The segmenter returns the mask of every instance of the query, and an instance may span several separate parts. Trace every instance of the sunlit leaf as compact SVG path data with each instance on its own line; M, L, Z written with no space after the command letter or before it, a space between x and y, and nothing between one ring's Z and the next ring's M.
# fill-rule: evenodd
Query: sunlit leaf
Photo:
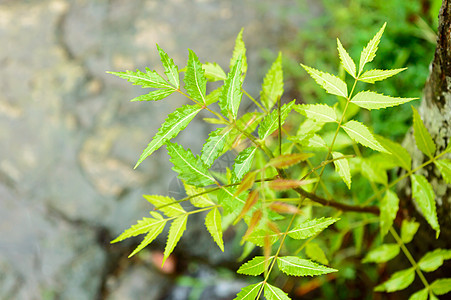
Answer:
M346 98L348 94L347 87L346 83L344 81L337 77L328 73L322 72L313 68L300 64L318 84L325 89L327 93L328 93Z
M190 49L188 49L189 53L189 57L188 60L184 79L185 85L185 89L192 98L200 103L206 104L206 98L205 100L206 92L206 79L204 74L204 70L202 69L202 65L199 60L195 53Z
M265 108L269 111L274 105L278 99L282 96L283 92L283 83L282 60L282 56L280 51L277 58L272 65L269 71L267 72L263 81L262 90L260 96L261 102Z
M430 286L431 289L434 294L439 295L443 295L449 293L451 290L451 278L442 278L434 281Z
M397 244L383 244L374 249L367 253L367 255L363 258L362 263L371 263L369 262L379 263L386 262L392 259L398 255L400 251L400 246Z
M304 104L300 105L295 105L294 108L296 111L307 116L307 118L313 119L314 120L318 122L337 122L337 116L334 109L331 107L325 104Z
M174 198L156 195L143 195L143 197L157 208L165 213L166 216L171 217L180 216L178 215L186 214L186 212L182 207Z
M229 73L225 81L223 89L219 99L219 104L223 115L232 119L236 119L238 111L239 106L241 102L243 92L241 90L242 81L241 80L241 68L242 64L243 56L238 56L237 61Z
M382 152L387 152L387 150L382 146L380 144L366 126L359 122L354 120L351 120L342 126L351 139L352 139L356 142L361 144L374 150Z
M337 46L341 63L345 70L354 78L356 77L356 66L354 62L342 45L339 39L337 37Z
M199 195L197 194L203 193L204 194L195 197L191 197L190 200L191 204L196 207L200 208L209 207L215 205L215 203L211 200L209 196L205 191L207 191L203 188L200 188L190 185L185 182L183 182L185 189L187 195L190 196Z
M147 218L145 217L141 220L137 220L137 224L133 225L128 229L124 231L124 232L111 242L111 243L115 243L123 240L127 238L133 237L148 232L153 228L157 228L162 225L163 225L163 227L166 222L167 221L163 219L161 215L155 212L153 212L155 217L153 218Z
M401 226L401 238L404 244L410 243L412 240L418 229L420 225L419 223L414 221L415 220L408 220L404 219Z
M169 256L173 251L176 245L177 244L186 228L186 226L188 215L182 215L174 220L171 225L169 231L167 243L164 252L164 257L162 262L162 266L164 263Z
M411 176L412 186L412 196L415 200L419 207L423 215L428 222L431 226L436 232L436 237L438 238L440 231L436 210L435 195L431 185L424 176L412 174Z
M430 134L424 124L419 114L416 109L412 106L413 114L413 121L414 135L415 139L418 149L431 158L434 156L436 150L436 146L432 139Z
M243 288L241 290L234 299L235 300L255 300L258 294L263 283L264 282L260 282L260 283L250 285Z
M233 168L233 172L234 176L237 180L241 180L245 174L249 171L252 166L252 165L257 148L255 147L249 147L239 153L235 160L235 162Z
M396 217L397 212L399 208L399 199L396 193L388 189L385 194L381 201L380 208L380 223L381 237L383 238L388 232L393 223L393 222Z
M409 102L418 98L400 98L388 96L374 92L370 91L362 91L357 94L351 99L351 103L358 105L358 106L369 110L374 109L378 109L396 106Z
M178 89L180 88L179 76L178 69L177 65L175 65L172 59L168 56L164 50L160 48L158 44L157 43L157 47L160 57L161 61L165 70L165 73L167 77L169 82Z
M245 45L243 39L243 31L244 29L242 28L237 36L236 41L235 39L235 44L232 57L230 61L230 71L234 66L237 60L240 55L243 57L242 62L241 73L246 73L248 65L247 66L246 50Z
M326 274L339 271L338 270L317 264L309 260L304 259L294 256L285 256L283 257L278 257L277 262L279 269L284 273L288 275L295 276L312 276Z
M451 250L441 249L435 249L435 250L427 253L422 257L418 263L419 268L424 271L429 272L435 271L437 269L443 264L444 260L446 260L451 259Z
M202 147L202 151L201 158L207 167L211 167L216 159L223 154L223 153L228 136L231 131L231 127L227 128L219 128L215 130L210 133L208 138Z
M222 251L224 252L224 245L222 237L221 215L218 209L218 208L215 207L208 213L205 220L205 224L213 239Z
M242 274L254 276L257 276L261 274L265 271L265 268L273 258L273 256L266 258L263 256L255 256L253 259L247 262L240 267L237 272L238 274Z
M449 184L451 184L451 160L449 159L443 159L439 160L435 160L434 162L437 167L442 175L445 181Z
M106 72L115 75L128 81L133 83L133 85L139 85L143 88L164 88L175 89L155 71L146 68L146 73L139 70L134 71L116 72Z
M414 268L409 268L395 273L385 282L375 287L374 291L379 292L393 292L405 289L406 288L412 283L415 277L415 273Z
M375 36L371 39L367 45L363 50L361 53L359 65L359 75L361 74L366 63L371 62L374 58L375 57L378 46L379 43L383 33L386 26L385 22L382 27Z
M202 65L202 67L205 73L205 78L206 76L207 80L212 82L226 79L226 75L222 68L216 63L213 63L207 62Z
M172 94L175 90L173 89L157 89L159 90L155 90L143 95L137 97L129 101L132 101L130 102L143 101L155 101L163 99Z
M402 68L398 69L384 70L375 69L364 72L359 78L359 81L367 82L368 83L373 83L377 81L380 81L395 75L407 69L408 68Z
M278 110L273 110L272 112L265 116L258 129L258 135L261 140L265 139L271 134L278 129L279 121ZM295 100L285 104L281 107L281 113L280 117L281 125L283 125L289 113L292 109L295 102Z
M274 286L267 283L266 284L264 288L264 295L267 300L290 300L290 299L287 294L282 291L282 290Z
M346 158L340 159L336 159L343 156L344 155L338 152L332 152L332 155L335 160L334 161L335 168L337 172L346 184L349 189L351 188L351 174L348 160Z
M304 222L300 224L294 226L288 233L289 236L294 239L305 239L314 235L322 231L329 226L340 219L327 217L328 218L322 217L323 218L312 219Z
M408 300L427 300L428 296L428 290L425 288L411 295Z

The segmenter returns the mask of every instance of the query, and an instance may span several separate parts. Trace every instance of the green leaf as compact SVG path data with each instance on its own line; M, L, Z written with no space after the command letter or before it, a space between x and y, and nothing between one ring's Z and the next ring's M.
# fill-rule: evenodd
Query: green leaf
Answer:
M397 212L399 208L399 199L396 193L388 189L385 194L381 201L380 208L380 222L381 238L383 238L388 232L391 227L396 216Z
M269 266L270 261L275 257L272 256L267 258L266 260L264 256L255 256L253 259L247 262L240 267L237 272L239 274L251 275L252 276L257 276L261 274L265 271L265 267Z
M434 162L437 167L442 175L445 181L449 184L451 184L451 160L447 159L444 159L440 160L435 160Z
M305 248L305 253L307 256L309 258L322 264L329 264L329 262L324 252L318 244L311 242L309 244L308 242Z
M402 222L401 229L401 238L404 244L406 244L411 242L418 229L420 225L419 223L412 220L408 220L404 219Z
M143 197L157 208L165 213L166 216L171 217L180 216L178 215L186 214L186 212L182 207L174 198L156 195L143 195Z
M261 102L266 109L270 111L273 106L282 95L284 90L283 87L283 82L282 59L282 55L280 51L276 60L275 60L270 69L266 74L263 81L262 90L260 93Z
M352 120L341 126L346 132L352 140L365 146L377 151L384 152L388 151L377 141L373 135L366 126L361 123L357 121Z
M376 81L380 81L395 75L407 69L408 68L401 68L399 69L383 70L375 69L364 72L359 78L359 81L370 83L375 83Z
M140 163L158 149L169 140L176 136L179 132L186 128L186 127L197 114L202 109L196 105L185 105L173 111L173 113L169 114L165 121L161 126L156 134L141 155L139 159L134 168L136 169Z
M412 105L413 115L413 121L414 135L415 139L418 149L431 158L433 158L436 150L436 146L432 139L431 135L426 128L421 118L416 109Z
M443 264L444 260L446 260L451 259L451 250L441 249L435 249L435 250L427 253L422 257L418 263L419 268L424 271L429 272L435 271L437 269Z
M315 235L322 231L329 226L340 219L327 217L328 218L322 217L323 218L312 219L304 222L300 224L294 226L288 233L289 236L294 239L305 239Z
M216 159L223 154L226 141L229 134L233 127L227 128L219 128L209 134L209 137L203 145L201 158L207 167L211 167Z
M161 61L165 70L165 73L167 77L169 82L178 89L180 88L179 76L178 69L177 65L175 65L172 59L160 48L158 44L157 45L157 49L158 49Z
M281 234L275 233L273 231L260 229L255 231L250 234L246 240L258 246L263 247L264 247L265 243L265 239L267 239L268 240L270 244L274 244L279 238Z
M260 283L250 285L243 288L241 290L234 299L235 300L255 300L258 294L263 283L264 282L260 282Z
M326 274L339 271L338 270L320 265L312 262L312 261L299 258L295 256L287 256L283 257L278 257L277 261L279 269L284 273L288 275L295 276L312 276Z
M411 170L411 157L408 151L403 147L399 144L381 136L376 136L377 141L386 149L390 152L390 154L386 154L389 158L394 164L403 168L409 171Z
M427 300L428 296L428 290L425 288L413 294L409 297L409 300Z
M423 215L427 221L436 232L436 237L437 239L440 233L440 228L438 223L436 210L435 195L431 185L424 176L412 174L411 176L412 184L412 196L415 200L419 207Z
M221 215L218 209L218 208L215 207L208 213L205 220L205 224L213 239L219 247L220 248L223 253L224 251L224 245L222 237Z
M280 289L274 286L267 283L266 284L264 290L264 295L267 300L289 300L291 299L287 296L289 295L285 293Z
M409 268L395 273L385 282L375 287L374 291L379 292L393 292L405 289L406 288L412 283L415 277L414 268Z
M148 233L142 241L137 247L128 257L129 258L131 257L143 249L158 237L158 236L163 230L166 224L166 220L159 220L161 221L157 223L150 229Z
M300 64L318 84L325 89L327 93L347 98L348 93L347 86L345 82L339 78L326 72L322 72L313 68Z
M172 94L175 90L173 89L157 89L159 90L155 90L143 95L137 97L129 101L132 101L130 102L143 101L157 101L163 99Z
M258 135L261 140L265 139L275 131L278 129L279 121L278 110L273 110L272 112L265 116L258 129ZM283 125L289 113L292 109L295 102L295 100L292 101L283 105L280 110L281 112L280 121L281 119L281 125Z
M337 37L337 46L341 63L345 70L354 78L356 78L356 66L354 62L342 45L339 39Z
M367 255L363 258L362 263L372 263L370 262L379 263L386 262L392 259L398 255L400 251L400 246L397 244L383 244L374 249L367 253Z
M219 104L223 115L230 118L235 120L237 116L238 110L242 97L243 92L241 90L242 83L241 78L241 68L242 64L243 56L239 56L236 63L231 70L228 75L225 81L223 89L219 99Z
M304 145L304 143L302 144L306 150L326 150L328 149L327 145L323 139L323 138L318 135L319 134L314 134L310 139L309 137Z
M249 147L239 153L235 160L233 168L233 175L234 181L238 181L242 179L247 172L251 169L255 155L256 152L258 148L254 147Z
M434 294L439 295L443 295L449 293L451 290L451 278L441 278L443 279L438 279L433 282L430 286L431 289Z
M361 53L359 67L359 77L362 72L364 67L366 63L371 62L374 58L376 54L377 49L384 30L386 26L386 22L382 27L369 43L367 45L363 50Z
M204 70L202 69L202 65L196 55L192 50L188 49L189 53L189 56L186 69L184 80L185 84L185 88L188 93L192 98L200 103L206 104L206 98L205 100L206 90L206 79L204 74Z
M225 73L221 67L216 63L214 63L206 62L206 63L202 65L202 67L205 73L205 78L206 76L207 80L212 82L216 81L225 80L227 77Z
M349 190L351 187L351 176L349 164L348 160L345 158L343 159L339 159L334 161L335 168L337 172L346 184ZM344 155L338 152L332 152L332 155L334 159L340 158Z
M128 81L133 83L133 85L139 85L143 88L164 88L175 89L155 71L146 68L146 73L139 70L134 71L116 72L106 72L115 75Z
M185 150L182 146L175 143L168 142L167 145L168 152L171 157L170 160L174 165L172 169L178 173L180 179L185 181L188 184L193 185L197 187L201 187L216 183L214 179L208 172L208 168L203 162L200 158L195 157L189 149Z
M166 246L164 252L164 256L162 264L163 266L166 259L167 259L172 252L178 242L183 234L186 228L186 226L188 215L184 215L175 219L172 223L169 230L168 238Z
M145 217L141 220L137 220L137 224L133 225L128 229L124 231L124 232L111 242L112 243L116 243L125 239L149 232L152 228L161 226L161 224L165 225L166 221L166 220L163 219L161 215L155 212L153 212L153 214L154 218L147 218Z
M243 57L242 62L241 72L245 74L247 70L247 65L246 50L245 45L243 39L243 31L244 29L242 28L239 33L235 41L235 44L232 57L230 61L230 70L232 70L238 58L241 56Z
M217 88L209 93L206 97L206 104L209 105L214 103L218 101L223 89L223 86L221 86ZM223 124L225 123L220 123Z
M380 183L384 185L386 185L388 181L388 178L386 172L383 168L381 164L380 159L378 156L374 156L360 160L362 161L361 166L361 174L371 182Z
M203 208L212 206L216 205L210 198L205 189L203 188L198 188L194 186L190 185L185 182L183 182L185 189L186 193L188 196L192 196L197 195L201 193L205 193L204 194L194 197L190 198L190 201L192 205L199 208Z
M370 91L362 91L357 94L351 99L351 103L353 103L361 107L369 110L373 109L377 109L391 107L400 105L412 101L418 98L402 98L392 97Z
M337 122L337 117L334 109L331 107L325 104L306 104L302 105L295 105L294 108L296 111L304 115L308 118L312 119L318 122L325 122L323 123L332 122Z

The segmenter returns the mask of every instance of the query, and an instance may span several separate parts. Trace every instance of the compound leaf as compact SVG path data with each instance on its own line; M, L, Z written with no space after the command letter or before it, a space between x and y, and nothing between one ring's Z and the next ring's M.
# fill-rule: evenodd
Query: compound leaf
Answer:
M415 139L418 149L431 158L434 156L436 150L436 146L432 139L431 135L426 128L421 118L416 109L412 106L413 114L413 121L414 135Z
M443 295L449 293L451 290L451 278L441 278L443 279L438 279L433 282L430 286L431 289L434 294L439 295Z
M398 255L400 251L400 246L397 244L383 244L374 249L367 253L367 255L363 258L362 263L371 263L369 262L379 263L386 262L392 259Z
M359 81L367 82L368 83L373 83L377 81L380 81L395 75L407 69L408 68L402 68L398 69L384 70L375 69L364 72L359 78Z
M255 154L258 148L254 147L249 147L239 153L235 160L233 168L233 175L234 179L239 180L241 180L244 176L250 169L252 166Z
M227 77L225 73L221 67L216 63L214 63L206 62L206 63L202 65L202 67L205 73L205 78L206 76L207 80L212 82L216 81L225 80Z
M443 264L444 260L446 260L451 259L451 250L441 249L435 249L435 250L427 253L422 257L418 263L419 268L424 271L429 272L435 271L437 269Z
M337 37L337 48L338 50L341 63L345 70L354 78L356 78L356 66L354 62L342 45L339 39Z
M338 152L332 152L332 155L335 160L334 161L335 168L337 172L346 184L349 190L351 187L351 174L348 160L346 158L340 159L336 159L343 156L344 155Z
M371 39L367 45L363 50L361 53L359 65L359 75L361 74L366 63L371 62L374 58L376 54L377 49L384 30L386 26L385 22L382 27L375 36Z
M172 223L169 230L168 238L166 246L164 252L164 256L162 264L163 266L166 259L167 259L172 252L178 242L183 234L186 228L186 226L188 215L185 214L175 219Z
M208 138L204 144L202 150L201 158L207 167L211 167L216 159L221 155L222 155L224 151L224 147L228 136L232 128L228 127L229 128L219 128L214 131L210 133Z
M264 295L267 300L290 300L290 299L287 294L282 291L282 290L274 286L267 283L266 284L264 288Z
M418 98L399 98L388 96L374 92L370 91L362 91L357 94L351 99L351 103L353 103L361 107L369 110L374 109L379 109L384 108L391 107L403 104L412 101Z
M451 184L451 160L447 159L443 159L439 160L435 160L434 162L437 167L442 175L445 181L449 184Z
M275 60L270 69L266 74L263 81L262 90L260 94L261 101L264 107L269 111L273 107L276 102L282 95L284 90L283 87L283 82L282 59L282 55L280 51L276 60Z
M241 69L243 56L239 56L236 62L231 70L228 75L221 93L219 100L219 104L223 115L232 119L236 119L243 92L241 90L241 84L242 86L241 77L242 72Z
M128 81L133 83L133 85L139 85L143 88L165 88L174 89L164 78L155 71L154 71L147 68L145 73L139 70L133 71L128 70L124 72L106 72L115 75Z
M380 208L381 212L380 213L380 223L381 237L383 238L388 232L392 225L397 213L399 206L399 199L396 193L388 189L385 194L381 201Z
M195 53L190 49L188 49L189 53L189 56L186 69L184 80L185 84L185 88L188 93L192 98L200 103L206 104L206 98L205 100L206 90L206 80L204 72L202 65L199 60Z
M260 282L260 283L250 285L243 288L241 290L234 299L235 300L255 300L258 294L263 283L264 282Z
M265 267L269 266L269 262L273 259L273 256L266 258L263 256L255 256L253 259L245 263L238 269L237 273L242 274L254 276L257 276L261 274L265 271Z
M440 229L437 217L436 209L435 196L434 192L431 185L424 176L412 174L411 176L412 186L412 196L415 200L419 207L423 215L427 221L436 232L436 236L438 237L440 233Z
M388 151L377 141L373 135L366 126L359 122L354 120L351 120L342 126L351 139L358 143L377 151L384 152Z
M346 98L348 94L347 90L347 86L345 82L339 78L326 72L322 72L313 68L300 64L318 84L325 89L327 93L328 93Z
M278 110L273 110L272 112L265 116L258 129L258 135L261 140L265 139L271 134L278 129L279 121ZM295 100L292 101L283 105L280 110L281 112L280 119L281 121L281 125L283 125L289 113L292 109L295 102Z
M293 227L288 233L289 236L294 239L305 239L314 235L322 231L329 226L340 219L327 217L321 217L323 218L312 219L304 222Z
M304 115L308 118L312 119L318 122L324 122L322 123L333 122L337 122L337 116L334 109L331 107L325 104L306 104L302 105L295 105L294 108L296 111Z
M161 61L165 70L165 73L167 77L169 82L178 89L180 88L179 76L178 69L177 65L174 64L173 59L168 56L159 46L157 43L157 47L160 57Z
M393 292L405 289L406 288L412 283L415 277L414 268L409 268L395 273L385 282L375 287L374 291L381 292L385 291L386 292Z
M285 256L283 257L278 257L277 261L279 269L284 273L288 275L295 276L312 276L326 274L339 271L338 270L317 264L309 260L304 259L294 256Z
M170 197L155 195L143 195L144 198L152 204L158 209L164 212L166 216L171 217L180 216L178 215L186 214L186 212L182 207L174 198Z

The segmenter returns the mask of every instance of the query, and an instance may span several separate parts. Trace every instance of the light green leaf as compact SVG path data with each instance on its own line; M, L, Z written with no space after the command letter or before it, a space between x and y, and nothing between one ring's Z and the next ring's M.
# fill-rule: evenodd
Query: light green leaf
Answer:
M188 196L192 196L197 195L201 193L205 193L204 194L191 198L190 199L191 204L196 207L201 208L209 207L212 206L216 205L210 198L208 194L204 192L207 191L203 188L198 188L194 186L190 185L185 182L183 182L185 189L186 193Z
M384 185L386 185L388 181L388 178L386 172L382 167L379 157L375 156L367 158L360 160L362 161L361 166L361 174L371 182L380 183Z
M175 219L172 223L169 230L168 238L166 246L164 252L164 256L162 264L163 265L166 260L173 251L173 250L183 234L186 228L186 226L188 215L184 215Z
M414 221L415 220L408 220L404 219L402 222L401 229L401 238L404 244L410 243L412 240L418 229L420 225L419 223Z
M345 70L354 78L356 78L356 66L354 62L342 45L339 39L337 37L337 46L341 63Z
M379 292L393 292L405 289L406 288L412 283L415 277L414 268L409 268L395 273L385 282L375 287L374 291Z
M437 239L440 233L440 228L438 222L436 210L435 195L431 185L424 176L412 174L411 176L412 186L412 196L415 200L419 207L423 215L428 222L431 226L436 232Z
M225 73L221 67L216 63L214 63L206 62L206 63L202 65L202 67L205 73L205 78L206 76L207 80L212 82L216 81L225 80L227 77Z
M397 212L399 208L399 199L396 193L388 189L385 194L381 201L380 208L380 221L381 239L385 236L392 225L394 220L396 217Z
M412 105L413 115L413 121L414 135L415 139L418 149L431 158L434 156L436 150L436 146L432 139L431 135L426 128L421 118L416 109Z
M434 281L430 286L430 287L432 291L435 295L443 295L449 293L451 290L451 278L442 278Z
M129 101L132 101L130 102L143 101L157 101L163 99L172 94L175 90L173 89L157 89L159 90L155 90L143 95L137 97Z
M324 252L319 245L313 242L307 243L307 244L305 248L305 253L307 257L313 260L322 264L329 264L329 262Z
M317 134L314 134L312 137L307 139L305 143L300 144L303 145L306 150L326 150L328 149L327 145L323 139L322 137Z
M206 98L205 100L206 90L206 79L204 74L204 70L202 69L202 65L196 55L192 50L188 49L189 53L189 56L186 69L184 80L185 84L185 88L188 93L192 98L200 103L206 104Z
M260 283L250 285L243 288L241 290L234 299L235 300L255 300L258 294L263 283L264 282L260 282Z
M451 259L451 250L441 249L435 249L435 250L427 253L422 257L418 263L419 268L424 271L429 272L435 271L437 269L443 264L444 260L446 260Z
M258 135L261 140L265 139L275 131L278 129L279 122L278 110L273 110L272 112L265 116L258 129ZM295 102L295 100L292 101L283 105L280 110L281 111L281 115L280 117L281 121L281 125L283 125L289 113L292 109Z
M367 255L363 258L362 263L371 263L369 262L379 263L386 262L392 259L398 255L400 251L400 246L397 244L383 244L374 249L367 253Z
M127 238L136 236L142 234L143 234L149 231L153 228L161 226L161 224L165 225L166 221L166 220L163 219L161 215L153 211L154 215L153 213L154 218L147 218L145 217L141 220L137 220L137 224L133 225L128 229L124 231L124 232L111 242L111 243L115 243L123 240Z
M369 110L373 109L377 109L391 107L400 105L412 101L418 98L400 98L392 97L370 91L362 91L357 94L351 99L351 103L353 103L361 107Z
M269 230L260 229L255 231L250 234L246 240L258 246L263 247L264 247L265 243L265 238L270 244L274 244L279 238L280 234L274 232Z
M442 175L445 181L449 184L451 184L451 160L447 159L444 159L440 160L435 160L434 162L437 167Z
M224 251L224 245L222 237L221 215L218 209L218 208L215 207L208 213L205 220L205 224L213 239L217 244L221 250L223 253Z
M266 260L264 256L255 256L253 259L247 262L240 267L237 272L239 274L244 274L253 276L257 276L261 274L265 271L265 267L269 266L270 261L273 259L273 256L267 258Z
M223 187L218 194L218 200L224 209L224 217L228 214L234 215L236 218L241 211L246 201L248 195L247 191L237 196L234 195L238 187Z
M214 103L218 101L223 89L223 86L221 86L217 88L209 93L206 97L206 104L209 105ZM223 124L225 123L220 123Z
M419 291L418 291L410 296L408 300L427 300L428 296L428 290L425 288Z
M294 108L296 111L304 115L308 118L312 119L318 122L325 122L323 123L332 122L337 122L337 117L334 109L331 107L325 104L306 104L302 105L295 105Z
M408 68L401 68L399 69L383 70L375 69L364 72L359 78L359 81L370 83L375 83L376 81L380 81L395 75L407 69Z
M128 81L133 83L133 85L139 85L143 88L164 88L175 89L155 71L146 68L146 73L139 70L134 71L116 72L106 72L115 75Z
M241 90L242 83L241 78L241 68L242 64L243 56L239 56L236 63L231 70L228 75L225 81L223 89L219 99L219 104L223 115L232 119L236 119L243 92Z
M302 259L298 257L294 256L286 256L284 257L278 257L277 261L279 269L284 273L288 275L295 276L312 276L326 274L339 271L338 270L320 265L312 262L309 260Z
M328 218L322 217L323 218L312 219L304 222L300 224L294 226L288 233L289 236L294 239L305 239L315 235L322 231L329 226L340 219L327 217Z
M352 120L341 126L346 132L352 140L365 146L377 151L384 152L388 151L382 146L380 144L366 126L359 122L354 120Z
M276 60L275 60L270 69L266 74L263 81L262 90L260 93L261 102L266 109L270 111L273 106L282 95L284 90L283 87L283 82L282 59L282 55L280 51Z
M243 31L244 29L242 28L239 33L235 41L235 44L232 57L230 61L230 70L232 70L238 58L241 56L243 57L242 62L241 72L245 74L247 70L247 66L246 50L245 45L243 39Z
M158 236L163 230L166 224L166 220L160 220L160 222L155 224L148 232L148 233L142 241L137 247L128 257L129 258L131 257L143 249L158 237Z
M165 70L165 73L167 77L169 82L178 89L180 88L179 76L178 69L177 65L175 65L172 59L164 51L160 48L158 44L157 45L157 49L158 49L161 61Z
M166 216L171 217L180 216L178 215L186 214L186 212L182 207L174 198L156 195L143 195L143 197L157 208L165 213Z
M337 172L346 184L349 190L351 187L351 176L349 164L348 160L346 158L342 159L337 159L343 156L344 155L338 152L332 152L332 154L333 158L338 160L334 161L335 168Z
M399 144L381 136L376 136L377 141L386 149L390 152L390 154L386 154L394 164L403 168L409 171L411 170L411 157L408 151L403 147Z
M347 86L345 82L339 78L326 72L322 72L313 68L300 64L318 84L325 89L327 93L347 98L348 93Z
M134 168L136 169L140 163L158 149L165 143L169 140L176 136L179 132L183 130L197 114L202 109L196 105L185 105L173 111L173 113L169 114L165 121L161 126L156 134L141 155L139 159Z
M219 128L209 134L209 137L203 145L201 158L207 167L211 167L216 159L223 154L226 141L229 134L233 127L227 128Z
M182 146L175 143L168 142L167 145L168 152L171 157L170 160L174 165L172 169L178 173L180 179L185 181L188 184L193 185L197 187L201 187L216 183L214 179L208 172L208 168L203 162L200 158L195 157L189 149L185 150Z
M282 290L274 286L267 283L266 284L264 288L264 295L267 300L290 300L290 299L287 294L282 291Z
M241 180L244 176L250 169L252 165L257 148L255 147L249 147L239 153L235 160L235 162L233 168L233 178L237 181Z
M361 53L359 67L359 73L358 77L360 77L360 73L361 74L366 63L371 62L374 58L376 54L377 49L384 30L386 26L386 22L382 27L369 43L367 45L363 50Z

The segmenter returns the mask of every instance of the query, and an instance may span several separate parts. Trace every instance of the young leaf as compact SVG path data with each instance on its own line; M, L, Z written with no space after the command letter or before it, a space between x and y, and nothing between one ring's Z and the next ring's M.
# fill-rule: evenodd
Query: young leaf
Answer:
M157 45L157 49L158 49L161 61L165 70L165 73L167 77L169 82L177 89L181 88L180 87L178 68L174 63L172 59L160 48L158 44Z
M359 78L359 81L370 83L375 83L376 81L380 81L395 75L407 69L408 68L401 68L399 69L383 70L375 69L364 72Z
M164 252L164 257L162 262L162 266L164 263L169 256L172 252L178 242L183 234L186 228L186 226L188 215L182 215L174 220L171 225L169 231L167 243Z
M112 243L120 242L121 241L127 238L133 237L148 232L153 228L155 228L165 224L167 222L158 213L154 212L155 216L155 218L147 218L145 217L141 220L137 220L137 224L133 225L128 229L124 231L124 232L111 242Z
M386 22L382 27L369 43L367 45L363 50L361 53L359 65L359 73L358 77L360 77L360 73L361 74L366 63L371 62L374 58L376 54L377 49L384 30L386 26Z
M116 72L106 72L115 75L128 81L133 83L133 85L139 85L143 88L164 88L175 89L155 71L146 68L146 73L139 70L134 71Z
M269 187L274 190L288 190L299 187L303 185L309 184L313 182L309 180L304 180L284 179L276 179L269 182Z
M369 262L379 263L386 262L392 259L398 255L400 251L400 246L397 244L383 244L374 249L367 253L367 255L363 258L362 263L371 263Z
M173 89L157 89L159 90L155 90L143 95L137 97L129 101L132 101L130 102L143 101L157 101L163 99L172 94L175 90Z
M260 93L261 102L266 109L270 111L273 106L282 95L284 90L283 89L283 83L282 60L282 55L280 51L276 60L275 60L270 69L266 74L263 81L262 90Z
M332 155L335 160L334 161L335 168L337 172L346 184L349 190L351 187L351 175L350 170L349 163L347 159L336 159L343 156L344 155L338 152L332 152Z
M241 56L243 57L242 62L241 72L245 74L247 70L247 65L246 50L245 45L243 39L243 31L244 29L242 28L239 33L235 41L235 46L234 48L232 57L230 61L230 71L234 66L238 59L240 55Z
M435 249L435 250L427 253L422 257L418 263L419 268L424 271L426 272L430 272L434 271L440 267L443 263L445 259L446 260L451 259L451 250L439 249Z
M294 239L305 239L314 235L322 231L329 226L340 219L327 217L329 218L321 217L323 218L312 219L304 222L293 227L288 233L289 236Z
M337 116L334 109L331 107L325 104L304 104L302 105L295 105L294 108L296 111L302 114L306 115L306 117L314 120L318 122L325 122L323 123L332 122L337 122Z
M440 160L435 160L434 162L437 167L442 175L444 180L449 184L451 184L451 160L447 159L444 159Z
M281 155L271 159L268 163L267 166L272 166L276 168L286 168L292 166L313 156L313 154L311 153L292 153L294 154L289 154Z
M325 89L327 93L347 98L348 93L347 86L345 82L339 78L326 72L322 72L313 68L300 64L318 84Z
M205 78L206 76L207 80L212 82L216 81L225 80L227 77L225 73L221 67L216 63L214 63L206 62L206 63L202 65L202 67L205 73Z
M258 129L258 135L261 140L265 139L271 134L278 129L279 119L278 114L278 110L273 110L272 112L265 116ZM280 110L281 110L281 114L280 118L281 122L281 125L283 125L289 113L292 109L295 102L295 100L292 101L283 105Z
M185 105L173 111L173 113L169 114L165 121L161 126L156 134L141 155L139 159L134 168L136 169L140 163L158 149L169 140L176 136L179 132L183 130L197 114L202 109L196 105Z
M210 198L203 188L198 188L194 186L190 185L185 182L183 182L187 196L193 196L201 193L205 193L204 194L194 197L190 198L190 201L192 205L199 208L203 208L208 207L216 205L215 204Z
M329 262L324 252L318 244L311 242L307 244L305 248L305 253L307 257L322 264L329 264Z
M163 230L166 224L166 220L160 220L160 222L155 224L149 231L148 233L142 241L137 247L128 257L129 258L131 257L143 249L159 236L158 235L163 231Z
M259 194L258 190L254 190L250 192L242 209L239 215L235 221L234 222L235 225L241 218L243 218L246 213L253 208L258 201L259 199Z
M438 223L436 210L435 195L431 185L424 176L412 174L411 176L412 184L412 196L415 200L419 207L423 215L428 222L431 226L436 232L437 239L440 233L440 228Z
M213 239L219 247L220 248L223 253L224 251L224 245L222 237L221 215L218 209L218 208L215 207L208 213L205 220L205 224Z
M260 283L250 285L243 288L241 290L237 295L237 297L233 299L235 300L255 300L258 294L263 283L264 282L260 282Z
M391 107L400 105L412 101L418 98L400 98L392 97L370 91L362 91L357 94L351 99L351 103L353 103L361 107L369 110L373 109L377 109Z
M381 201L380 208L381 211L380 216L380 221L381 239L385 236L392 225L397 213L399 206L399 199L396 193L388 189L385 194L385 195Z
M346 132L352 140L365 146L377 151L384 152L388 151L382 146L380 144L366 126L361 123L357 121L352 120L341 126Z
M196 55L192 50L188 49L189 53L189 56L186 69L184 80L185 84L185 88L188 93L193 99L202 104L206 104L206 98L205 100L206 90L206 79L204 74L204 70L202 69L202 65Z
M249 171L252 166L253 161L257 148L255 147L249 147L239 153L235 160L235 162L233 168L233 173L235 181L241 180L245 174Z
M265 268L273 258L273 256L266 258L263 256L255 256L253 259L247 262L240 267L237 272L238 274L242 274L254 276L257 276L261 274L265 271Z
M185 150L182 146L175 143L168 142L167 145L168 152L171 157L170 160L174 165L172 169L180 175L178 177L183 180L188 184L193 185L197 187L201 187L216 183L215 180L208 172L208 168L203 162L200 158L195 157L189 149Z
M237 116L238 110L242 97L243 92L241 90L242 83L241 80L241 68L242 64L243 56L239 56L236 63L231 70L228 75L225 81L223 89L219 99L219 104L223 115L230 118L235 120Z
M356 78L356 66L354 62L342 45L339 39L337 37L337 46L341 63L345 70L354 78Z
M252 188L253 184L254 184L257 173L257 172L253 171L255 172L250 172L245 175L243 179L239 185L237 190L234 195L239 195L245 191L251 188Z
M143 197L157 208L162 211L166 214L166 216L171 217L180 216L178 215L186 214L186 212L182 207L174 198L156 195L143 195Z
M425 288L419 291L418 291L410 296L408 300L427 300L428 296L428 290Z
M201 158L207 167L211 167L216 159L221 155L222 155L224 151L224 147L228 136L232 129L232 126L227 128L219 128L209 134L209 137L203 145Z
M402 222L401 229L401 238L404 244L406 244L411 242L418 229L420 225L419 223L412 220L408 220L404 219Z
M277 261L279 269L284 273L288 275L295 276L312 276L326 274L339 271L338 270L320 265L312 262L312 261L299 258L295 256L287 256L283 257L278 257Z
M414 268L409 268L395 273L385 282L375 287L374 291L379 292L393 292L405 289L406 288L412 283L415 277L415 273Z
M439 295L443 295L449 293L451 290L451 278L442 278L434 281L430 286L431 289L434 294Z
M432 138L425 126L421 118L416 109L412 105L413 115L413 121L414 135L415 139L418 149L431 158L434 156L436 150L436 146L432 139Z
M267 283L266 284L264 288L264 295L267 300L290 300L290 299L287 294L282 291L282 290L274 286Z
M394 164L403 168L409 171L411 170L411 157L408 151L403 147L399 144L381 136L376 136L377 141L386 149L390 152L390 154L386 154L390 157L390 159Z

